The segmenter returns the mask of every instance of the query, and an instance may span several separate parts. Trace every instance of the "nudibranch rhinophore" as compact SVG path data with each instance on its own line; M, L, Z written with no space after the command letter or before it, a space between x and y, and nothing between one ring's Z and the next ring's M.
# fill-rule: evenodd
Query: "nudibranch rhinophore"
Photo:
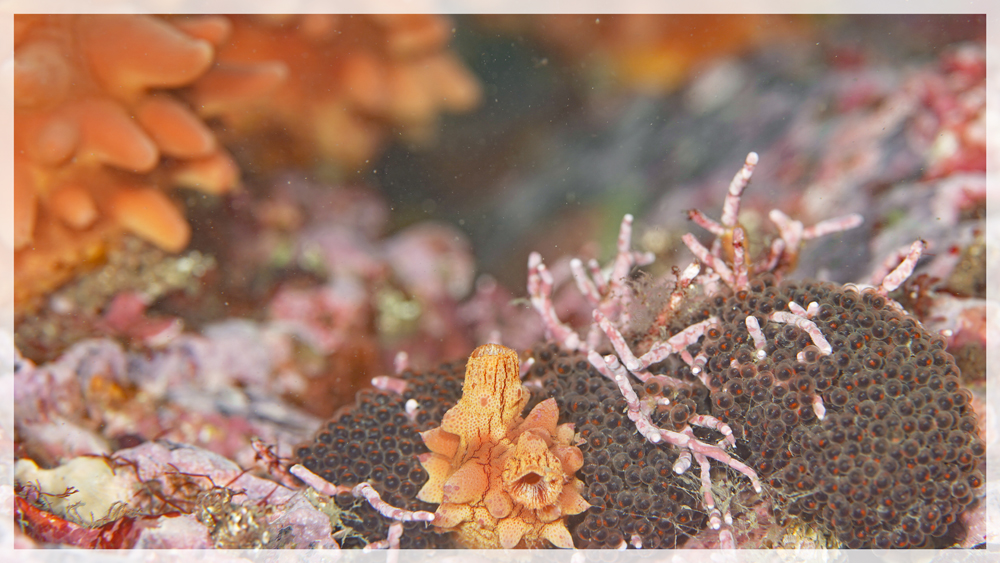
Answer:
M520 385L518 353L499 344L486 344L474 350L468 362L461 400L443 416L441 426L421 434L430 452L418 458L430 477L416 497L426 502L439 503L434 523L441 531L455 531L459 545L470 548L542 547L545 539L558 547L573 548L573 541L564 521L566 516L579 514L590 506L581 495L583 483L574 476L583 463L583 454L574 444L573 424L558 425L558 404L551 398L536 405L524 419L520 415L528 401L529 393Z

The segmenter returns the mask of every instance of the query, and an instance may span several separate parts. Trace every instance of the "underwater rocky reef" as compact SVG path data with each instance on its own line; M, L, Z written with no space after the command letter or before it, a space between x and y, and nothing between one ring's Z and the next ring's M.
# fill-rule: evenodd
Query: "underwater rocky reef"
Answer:
M986 400L986 339L997 334L985 280L994 245L987 232L985 19L947 16L553 16L321 15L287 16L16 15L15 26L14 334L1 336L13 391L13 432L0 434L14 458L0 461L14 481L0 489L13 507L13 542L16 548L343 549L561 548L594 549L754 548L972 548L997 539L987 528L987 450L996 448L995 415Z

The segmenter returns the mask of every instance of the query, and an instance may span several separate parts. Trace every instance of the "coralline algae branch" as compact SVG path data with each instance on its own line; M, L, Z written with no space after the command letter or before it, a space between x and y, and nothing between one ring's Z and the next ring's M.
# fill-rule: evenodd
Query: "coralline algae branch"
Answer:
M573 445L574 433L572 424L557 425L558 409L555 398L541 402L523 419L519 416L528 400L528 393L521 386L517 353L500 345L488 344L479 347L470 355L461 400L445 414L439 427L423 433L424 440L431 452L419 458L430 477L417 496L421 500L439 504L434 525L446 531L456 531L458 544L471 548L541 547L546 539L557 547L572 548L573 542L563 518L584 511L589 505L581 496L582 483L574 476L583 463L582 452Z
M696 211L689 216L716 236L710 251L689 234L682 239L699 260L680 274L653 326L633 326L623 306L639 297L618 279L620 294L595 305L590 334L598 327L617 354L601 356L602 341L589 337L584 341L555 315L550 298L552 283L537 253L529 261L529 293L549 332L564 348L586 353L590 364L619 387L635 432L652 444L666 444L679 450L672 468L678 475L699 464L703 506L722 546L736 547L731 515L717 508L710 458L747 476L756 492L773 496L776 510L810 524L848 548L944 547L966 534L957 521L982 491L984 446L971 405L972 393L961 387L958 369L941 335L931 335L889 295L911 275L926 244L916 240L870 286L812 281L782 281L783 274L793 267L801 241L859 225L858 215L829 220L807 228L776 210L770 214L780 233L761 261L747 258L745 234L738 222L740 199L758 159L752 152L730 186L720 225ZM618 245L619 257L629 256L631 217L626 215ZM590 285L581 270L576 279L585 295L616 280L597 279ZM584 451L585 461L605 444L599 434ZM579 530L596 539L599 525L588 518ZM722 438L714 444L694 433L696 426ZM631 387L630 375L646 384L642 399ZM622 500L608 497L609 506Z

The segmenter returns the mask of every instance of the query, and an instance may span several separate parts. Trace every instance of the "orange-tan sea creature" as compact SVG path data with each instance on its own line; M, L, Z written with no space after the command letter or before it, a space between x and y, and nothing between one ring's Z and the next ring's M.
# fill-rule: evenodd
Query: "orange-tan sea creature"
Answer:
M518 355L513 350L497 344L486 344L473 351L468 362L462 397L443 417L441 426L421 434L430 452L419 459L430 476L417 498L439 504L434 524L443 531L455 531L458 543L467 548L543 547L545 540L558 547L573 548L573 542L565 523L565 517L583 512L589 505L581 496L582 482L574 476L583 463L582 451L574 445L574 427L570 424L557 425L558 407L554 399L550 398L536 405L524 419L520 416L530 397L520 383Z

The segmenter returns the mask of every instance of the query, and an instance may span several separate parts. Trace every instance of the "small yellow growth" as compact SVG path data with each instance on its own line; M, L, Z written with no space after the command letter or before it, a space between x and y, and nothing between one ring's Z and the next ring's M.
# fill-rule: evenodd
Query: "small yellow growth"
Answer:
M461 400L444 415L441 426L423 433L422 437L431 452L419 458L430 478L418 494L418 499L439 504L434 524L443 531L455 531L460 545L469 548L543 547L545 539L557 547L573 548L572 538L564 522L564 516L578 514L590 506L581 496L582 484L574 475L584 462L581 451L573 445L574 428L571 424L557 425L558 408L554 398L541 402L523 420L520 415L528 401L528 392L520 385L518 356L513 350L497 344L487 344L476 349L469 358Z
M41 469L30 459L18 460L15 465L15 479L18 484L35 486L41 494L46 509L70 521L85 526L94 526L114 518L117 510L124 510L135 495L135 480L123 473L116 474L102 457L80 456L54 469Z

